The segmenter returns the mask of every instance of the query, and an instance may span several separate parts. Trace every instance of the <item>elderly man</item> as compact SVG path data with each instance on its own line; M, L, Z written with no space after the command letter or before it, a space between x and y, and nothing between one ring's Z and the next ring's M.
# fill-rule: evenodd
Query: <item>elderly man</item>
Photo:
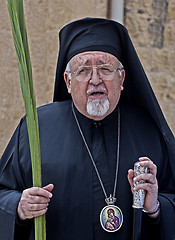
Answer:
M0 219L1 229L0 236L3 240L10 239L34 239L33 230L33 218L46 213L47 227L47 239L75 240L73 239L95 240L132 239L132 199L133 183L143 179L147 181L137 186L134 190L145 189L146 193L142 221L141 239L175 239L175 232L173 225L175 218L175 170L175 143L174 138L164 118L126 30L122 25L107 19L86 18L70 23L60 31L60 48L57 67L54 97L54 103L40 107L38 111L40 134L43 188L32 187L30 155L25 118L22 119L1 160L0 173ZM141 166L149 167L149 172L134 178L133 165L139 160ZM116 227L106 228L107 214L111 210L118 221Z

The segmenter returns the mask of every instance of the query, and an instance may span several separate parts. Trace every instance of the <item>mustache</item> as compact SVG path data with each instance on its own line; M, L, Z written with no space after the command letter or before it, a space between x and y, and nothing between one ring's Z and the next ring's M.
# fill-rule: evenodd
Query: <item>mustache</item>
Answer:
M101 91L106 93L107 92L106 88L105 88L101 86L95 86L97 87L93 86L90 90L89 88L86 93L89 94L94 93L92 92L99 91L100 92Z

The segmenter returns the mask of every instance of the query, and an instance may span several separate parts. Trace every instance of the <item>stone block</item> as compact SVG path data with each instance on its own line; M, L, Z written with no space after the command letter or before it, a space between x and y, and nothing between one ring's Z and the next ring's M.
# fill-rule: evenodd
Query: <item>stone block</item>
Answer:
M24 10L26 22L26 25L29 39L31 37L38 37L38 35L42 34L47 30L46 26L47 12L48 14L47 9L48 1L44 0L37 0L33 1L24 1Z
M167 70L165 71L171 70L171 51L170 53L169 49L161 49L153 48L151 52L151 67L152 71L156 71L160 70L158 71Z
M155 72L150 74L151 82L151 86L152 84L155 93L159 101L160 100L166 101L168 100L175 104L175 89L174 87L175 83L174 74L170 73L160 72Z
M146 13L148 17L151 16L153 16L153 12L152 1L148 0L150 1L146 0L140 0L140 13Z
M17 105L14 105L15 100L16 96L18 97L15 90L16 90L17 87L20 91L20 82L18 73L16 69L10 68L0 68L0 73L1 71L2 77L0 83L0 97L1 95L0 102L0 106L2 106L4 108L8 108L13 105L15 106Z
M29 39L29 45L31 57L32 65L33 67L37 68L37 67L41 69L45 67L46 66L47 56L47 51L46 46L45 35L43 34L41 34L37 37L33 37Z
M153 17L158 19L162 19L163 22L165 20L167 15L167 11L168 1L166 0L152 0L153 16Z
M89 16L102 17L106 17L107 12L107 1L105 0L101 0L93 1L95 0L84 1L82 5L79 0L68 0L66 1L59 1L59 3L55 4L55 1L48 1L48 11L47 26L49 30L52 30L60 28L67 23L73 20Z
M125 0L124 3L125 9L129 10L138 9L140 8L140 0Z
M134 43L135 44L140 46L144 46L145 44L149 44L150 41L149 36L147 32L148 26L148 22L146 16L147 15L142 14L142 15L138 13L130 13L130 12L126 14L126 19L125 26L126 26L131 37Z
M171 22L173 23L170 23L166 25L165 24L164 37L164 43L167 45L174 45L175 48L175 23Z
M141 47L137 47L137 53L144 69L147 70L149 70L150 64L149 65L150 60L149 62L150 57L150 53L151 49L149 48Z
M171 50L170 53L170 61L171 63L170 67L171 65L171 70L174 74L174 79L175 77L175 51L173 50ZM175 89L175 86L174 87Z
M9 15L8 11L7 2L8 1L1 1L0 6L1 6L0 9L0 31L1 31L4 32L2 31L8 32L6 31L11 31L11 27Z
M168 6L168 16L169 20L175 20L175 0L170 0Z
M12 37L12 33L8 31L6 33L5 31L3 32L0 31L0 64L1 68L2 66L7 68L7 67L11 68L12 67L16 68L17 67L17 63L16 54L14 46Z
M162 22L162 19L156 18L152 18L154 19L149 20L149 25L147 30L149 35L150 43L151 46L159 48L162 48L164 43L163 35L164 31L164 26Z

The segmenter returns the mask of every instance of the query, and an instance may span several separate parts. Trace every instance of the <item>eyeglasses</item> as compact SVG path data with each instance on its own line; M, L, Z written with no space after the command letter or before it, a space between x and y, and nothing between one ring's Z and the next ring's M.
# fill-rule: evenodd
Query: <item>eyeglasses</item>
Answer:
M74 74L75 74L76 80L82 82L86 82L90 80L92 76L93 69L96 69L100 79L108 81L110 81L114 79L115 75L116 72L122 70L120 69L115 69L112 65L108 64L102 64L104 65L100 65L82 66L78 67L78 69L74 72L70 72Z

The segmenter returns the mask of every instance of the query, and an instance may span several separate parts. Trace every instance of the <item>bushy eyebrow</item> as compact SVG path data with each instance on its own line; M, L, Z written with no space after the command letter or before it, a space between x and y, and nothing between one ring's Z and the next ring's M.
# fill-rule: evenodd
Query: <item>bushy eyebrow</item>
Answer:
M89 63L89 60L86 60L84 64L85 65Z
M106 64L107 63L102 61L102 60L98 61L102 64Z
M84 66L85 65L90 63L89 59L88 61L87 59L84 64L83 62ZM105 64L107 63L101 60L99 60L99 63L101 64Z

